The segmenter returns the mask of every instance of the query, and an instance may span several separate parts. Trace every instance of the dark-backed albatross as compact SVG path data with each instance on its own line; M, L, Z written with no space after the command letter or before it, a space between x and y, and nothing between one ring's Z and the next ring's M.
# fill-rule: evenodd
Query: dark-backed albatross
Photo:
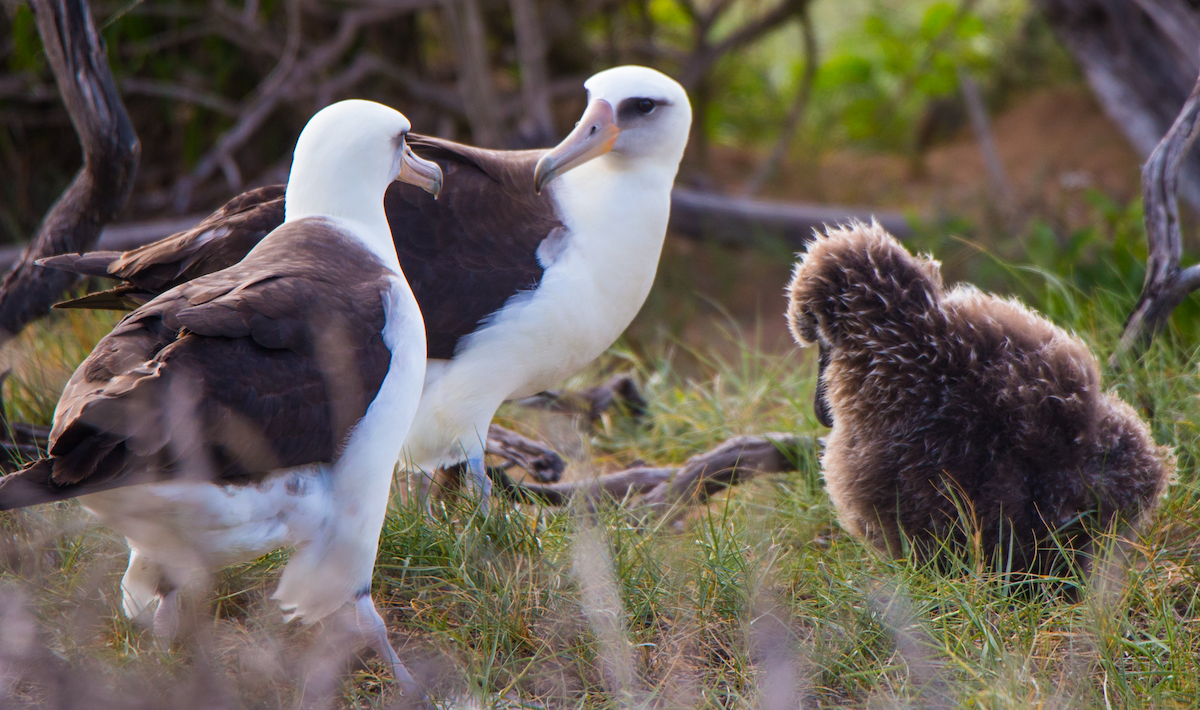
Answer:
M405 144L410 123L395 110L367 101L343 101L321 110L308 122L296 145L284 223L269 233L239 263L168 290L131 313L101 341L69 380L56 409L47 457L0 480L0 510L76 497L96 519L129 539L130 562L122 582L124 612L138 618L157 600L153 621L158 635L174 635L177 591L195 572L249 560L281 547L294 547L273 596L290 618L313 623L352 603L361 632L404 684L413 683L393 648L369 593L376 552L401 443L415 416L425 371L426 344L421 314L397 259L383 207L384 190L398 176L437 191L441 176L437 166L414 156Z
M483 455L489 421L504 400L535 394L562 381L598 356L624 331L644 302L655 276L669 216L671 189L690 131L691 111L685 90L668 76L646 67L624 66L603 71L587 80L588 105L575 130L554 150L506 151L480 149L434 138L410 136L409 143L418 154L441 165L446 186L437 201L419 189L396 182L387 192L386 209L399 259L424 315L429 361L419 412L405 444L406 463L425 472L466 461L474 487L484 496L492 488L484 470ZM126 253L105 252L52 258L47 264L85 274L120 278L127 283L69 304L84 307L128 307L174 285L235 260L282 217L284 199L277 188L263 188L235 199L194 229Z

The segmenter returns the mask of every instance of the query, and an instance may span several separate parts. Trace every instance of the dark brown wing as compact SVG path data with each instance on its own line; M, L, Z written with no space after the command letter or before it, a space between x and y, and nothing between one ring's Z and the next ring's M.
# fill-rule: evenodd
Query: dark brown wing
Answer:
M236 264L268 234L283 223L285 185L273 185L249 191L236 197L191 229L126 252L95 252L83 255L73 254L52 257L39 262L44 265L90 276L105 276L125 281L121 286L58 304L59 308L133 309L147 302L159 294L177 285Z
M123 320L79 367L64 391L51 433L49 458L0 481L0 509L62 499L124 485L181 476L249 483L278 468L333 461L349 429L362 417L386 376L392 358L382 338L385 316L383 298L395 277L367 250L326 221L313 218L282 226L257 252L236 266L189 282L158 297Z
M410 134L407 140L416 153L439 164L444 173L444 188L437 200L419 188L398 182L390 186L384 201L398 256L425 319L429 358L451 359L459 342L519 292L536 288L544 271L537 252L545 239L564 239L567 232L555 212L550 192L536 193L533 186L534 168L543 151L496 151L476 148L434 138ZM283 185L242 194L192 230L123 254L107 267L108 274L129 282L117 288L61 304L66 307L104 308L137 306L168 287L238 262L269 230L283 222ZM58 268L70 268L70 263L58 263Z
M451 359L460 339L476 330L481 323L519 292L538 287L544 270L536 252L546 238L563 238L565 231L548 193L536 194L533 185L534 168L543 151L491 151L411 134L408 141L416 153L439 164L444 174L444 189L437 199L417 188L396 182L388 192L385 201L400 262L425 318L429 358Z

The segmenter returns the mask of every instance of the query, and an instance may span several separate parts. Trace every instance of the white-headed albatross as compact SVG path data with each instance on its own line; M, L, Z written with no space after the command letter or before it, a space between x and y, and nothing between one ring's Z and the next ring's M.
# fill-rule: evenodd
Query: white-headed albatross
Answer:
M419 189L396 182L384 200L398 257L423 313L427 331L429 364L419 412L405 444L408 463L427 472L467 460L472 482L481 494L491 489L482 461L489 422L503 400L534 394L556 384L601 354L625 329L641 307L654 279L668 221L671 189L690 131L691 109L682 86L661 73L644 67L624 66L600 72L585 83L589 102L575 130L554 150L506 151L480 149L433 138L409 136L414 152L441 165L446 185L437 201ZM135 250L55 257L46 264L87 274L125 279L125 285L66 304L81 307L125 307L237 258L282 217L284 199L276 188L263 188L235 199L194 229Z
M413 682L392 648L369 593L376 551L402 440L416 413L426 365L426 344L421 314L396 257L383 207L384 190L398 176L437 191L442 176L436 165L415 157L405 143L410 124L401 113L370 101L343 101L317 112L299 136L286 197L286 219L235 265L170 289L132 312L100 342L72 376L56 408L47 457L0 481L0 510L75 497L102 523L128 538L132 554L122 583L124 612L138 618L157 600L154 631L168 637L174 634L177 590L195 571L249 560L281 547L294 547L274 596L289 618L314 623L349 603L355 605L361 632L404 684Z

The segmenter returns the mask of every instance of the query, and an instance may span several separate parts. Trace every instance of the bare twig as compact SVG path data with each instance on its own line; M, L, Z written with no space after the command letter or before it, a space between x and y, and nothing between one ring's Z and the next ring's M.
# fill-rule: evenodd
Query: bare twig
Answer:
M1137 304L1126 323L1120 342L1109 360L1110 366L1116 366L1121 355L1144 349L1158 332L1164 328L1171 314L1188 294L1200 287L1200 264L1181 269L1182 243L1177 196L1180 172L1184 162L1200 130L1200 80L1198 80L1175 122L1150 156L1142 170L1142 186L1145 221L1149 251L1143 290Z
M1015 207L1013 191L1007 178L1005 168L997 150L986 108L978 85L966 70L959 66L957 70L960 87L976 139L982 153L992 190L994 203L998 208L1010 231L1017 231L1014 222L1017 217Z
M168 82L130 77L122 82L121 87L125 95L140 95L160 97L197 105L205 107L226 115L234 116L238 115L238 108L236 104L216 94L209 92Z
M744 196L752 196L758 193L773 176L784 159L794 139L808 104L819 63L819 55L811 20L806 3L799 15L804 42L804 67L796 95L777 140L770 154L746 183L742 191Z
M28 322L43 315L77 277L66 272L35 266L35 260L72 251L88 251L95 243L104 224L112 219L124 206L129 197L140 154L140 144L109 69L101 39L95 28L86 0L33 0L31 4L45 51L64 102L84 151L84 167L45 217L37 233L14 270L6 278L0 290L0 344L14 337Z

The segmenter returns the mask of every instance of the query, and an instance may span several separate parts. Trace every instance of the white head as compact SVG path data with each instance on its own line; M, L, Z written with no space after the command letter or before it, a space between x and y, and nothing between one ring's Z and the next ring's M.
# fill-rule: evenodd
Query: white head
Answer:
M346 100L327 106L316 113L302 131L296 146L285 198L286 221L312 216L327 216L351 219L370 224L387 223L382 203L388 186L395 179L423 187L435 195L440 191L442 176L437 164L416 157L408 147L406 137L411 125L404 115L382 104L361 100Z
M687 143L692 115L687 95L682 86L661 72L642 66L620 66L598 73L585 82L588 98L588 106L576 127L565 140L542 157L535 171L535 185L538 191L556 177L593 159L602 158L635 170L647 165L669 169L672 180Z

